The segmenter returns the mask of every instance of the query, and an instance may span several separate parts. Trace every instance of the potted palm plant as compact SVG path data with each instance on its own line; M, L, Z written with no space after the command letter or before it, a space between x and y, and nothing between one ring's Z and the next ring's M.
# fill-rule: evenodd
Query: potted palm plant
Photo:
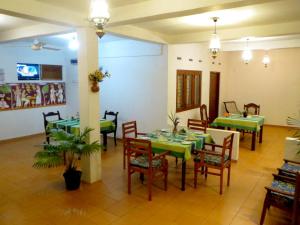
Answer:
M82 172L78 169L81 156L88 156L95 152L99 151L102 147L97 140L91 143L87 143L88 134L93 130L89 128L85 128L85 130L78 135L68 133L62 130L51 130L50 137L54 140L53 144L45 144L43 150L39 151L35 154L35 161L32 167L39 168L45 168L56 167L65 164L65 171L63 175L65 179L66 187L67 190L74 190L78 189L80 185L80 181Z

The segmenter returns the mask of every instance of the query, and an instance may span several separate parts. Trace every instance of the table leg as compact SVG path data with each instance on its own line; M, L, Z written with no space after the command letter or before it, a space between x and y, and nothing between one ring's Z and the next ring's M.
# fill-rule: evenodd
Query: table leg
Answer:
M184 191L185 191L185 186L186 172L186 161L183 157L182 162L182 178L181 183L182 181L181 186L181 190Z
M252 139L251 150L254 151L255 150L256 138L256 131L252 131Z
M262 143L263 129L263 124L260 128L259 142L260 143Z

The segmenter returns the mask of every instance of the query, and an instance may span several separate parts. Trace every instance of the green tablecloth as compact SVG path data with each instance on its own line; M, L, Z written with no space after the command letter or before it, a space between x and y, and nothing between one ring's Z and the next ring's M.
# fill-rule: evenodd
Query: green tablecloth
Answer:
M192 149L203 149L204 145L204 143L213 143L213 140L210 134L201 134L197 132L190 131L188 135L187 134L183 135L175 135L175 136L168 132L161 132L160 134L152 133L146 135L146 137L150 138L153 152L158 153L159 153L163 152L167 150L170 151L170 155L187 160L191 158L191 153Z
M48 122L48 126L50 129L53 128L57 128L62 129L68 132L68 133L79 134L80 130L80 121L77 119L72 119L70 120L60 120L52 121ZM112 130L116 127L115 126L113 122L114 121L101 119L100 121L100 125L101 131Z
M233 128L246 130L251 131L259 131L261 126L264 124L264 116L249 116L245 118L243 116L237 115L232 115L228 117L226 117L222 116L215 119L211 125L211 126L218 127L228 127Z

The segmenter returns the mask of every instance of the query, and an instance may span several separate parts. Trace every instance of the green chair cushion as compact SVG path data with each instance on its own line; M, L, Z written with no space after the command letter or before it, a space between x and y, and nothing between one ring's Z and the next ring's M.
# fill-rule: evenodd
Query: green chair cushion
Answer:
M149 160L147 156L141 155L142 156L138 156L135 158L131 159L130 163L131 165L145 168L149 168ZM162 164L162 160L160 159L154 159L156 160L152 160L152 167L160 167Z
M217 156L213 155L205 154L205 160L204 158L205 163L212 164L210 165L215 165L217 166L221 164L221 156ZM194 158L194 162L200 162L200 157L198 154L198 156ZM228 159L229 161L229 155L225 155L224 157L224 161L225 163Z

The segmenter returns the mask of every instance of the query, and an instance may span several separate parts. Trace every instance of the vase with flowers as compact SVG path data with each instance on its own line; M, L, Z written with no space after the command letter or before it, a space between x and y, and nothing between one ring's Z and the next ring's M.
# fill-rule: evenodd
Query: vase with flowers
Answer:
M174 136L177 132L177 127L179 123L179 119L176 115L176 114L171 112L168 116L171 121L173 124L173 134Z
M104 78L112 76L106 71L107 72L102 72L102 68L100 68L89 74L89 79L92 83L91 90L93 92L98 92L99 90L99 88L98 83L103 81Z

